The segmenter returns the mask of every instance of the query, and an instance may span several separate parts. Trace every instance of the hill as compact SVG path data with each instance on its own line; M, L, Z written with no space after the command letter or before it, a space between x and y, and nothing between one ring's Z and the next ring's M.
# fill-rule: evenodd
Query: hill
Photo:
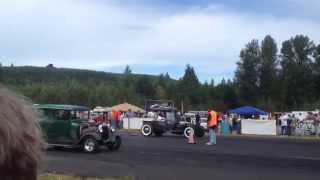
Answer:
M12 89L28 97L35 103L59 103L84 105L92 107L97 105L104 106L109 106L126 101L143 106L145 98L167 98L168 95L163 93L170 84L175 85L176 81L167 76L162 75L156 76L149 75L108 73L99 71L72 69L65 68L45 67L20 66L22 67L1 67L0 72L0 82Z
M174 101L178 109L183 101L184 106L184 110L205 110L209 107L216 107L216 109L222 111L237 106L237 96L235 90L234 85L231 81L223 82L215 87L213 82L201 84L198 79L194 70L190 65L187 65L185 73L181 79L177 80L172 80L168 74L156 76L139 74L132 74L130 69L126 70L123 74L109 73L98 71L74 69L62 68L56 68L52 66L42 67L23 66L19 67L8 67L0 66L0 82L11 89L31 99L34 103L41 104L52 103L81 105L88 106L92 108L96 106L111 106L125 102L131 103L143 107L146 99L169 99Z

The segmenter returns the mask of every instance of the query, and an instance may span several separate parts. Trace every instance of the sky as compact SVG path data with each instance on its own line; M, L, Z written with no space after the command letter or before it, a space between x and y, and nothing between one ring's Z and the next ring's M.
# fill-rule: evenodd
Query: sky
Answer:
M125 65L129 65L134 73L159 75L168 72L171 77L178 79L182 77L187 64L193 66L199 78L202 82L213 79L219 81L223 78L233 78L240 51L250 40L255 38L261 40L269 33L277 42L280 49L281 42L299 34L305 34L316 43L320 43L320 16L318 12L320 5L320 0L0 0L0 62L6 66L12 63L16 66L30 65L35 66L45 66L50 63L57 67L79 68L123 73Z

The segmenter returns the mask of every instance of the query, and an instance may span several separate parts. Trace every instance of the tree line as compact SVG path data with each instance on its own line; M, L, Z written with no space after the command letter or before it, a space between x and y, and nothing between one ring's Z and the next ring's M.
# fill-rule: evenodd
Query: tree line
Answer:
M209 106L222 111L242 105L253 105L269 111L310 110L320 107L320 94L318 90L320 85L320 45L317 45L306 36L298 35L283 42L279 52L277 42L268 34L262 41L254 39L247 43L241 51L235 72L234 79L224 79L216 85L213 81L201 83L198 78L194 69L191 65L187 65L183 76L177 80L172 79L167 73L156 76L133 74L129 66L120 74L83 70L60 68L55 68L52 63L45 67L16 67L12 64L9 68L0 64L0 82L29 98L35 103L54 103L83 105L91 107L98 106L111 106L119 103L128 102L143 107L146 99L172 99L179 109L182 103L185 110L206 110Z
M240 104L254 104L262 107L270 111L303 110L313 110L319 108L320 102L320 45L316 45L309 37L302 35L297 35L283 42L279 53L277 44L271 36L267 35L260 43L255 39L247 43L240 53L240 60L237 64L237 68L235 74L235 88L237 89Z

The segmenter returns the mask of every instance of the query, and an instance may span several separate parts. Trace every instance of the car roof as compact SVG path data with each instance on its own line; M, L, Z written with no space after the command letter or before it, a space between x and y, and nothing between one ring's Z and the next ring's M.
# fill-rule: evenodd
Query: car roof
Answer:
M193 113L188 112L186 113L185 114L185 115L189 115L190 116L195 115L197 114Z
M38 105L40 104L36 104L33 106L39 109L51 109L66 110L83 111L88 111L89 109L88 107L82 106L73 105L57 104L44 104Z
M177 109L175 108L166 108L161 107L157 108L149 108L149 111L171 111L169 112L173 111L177 111Z

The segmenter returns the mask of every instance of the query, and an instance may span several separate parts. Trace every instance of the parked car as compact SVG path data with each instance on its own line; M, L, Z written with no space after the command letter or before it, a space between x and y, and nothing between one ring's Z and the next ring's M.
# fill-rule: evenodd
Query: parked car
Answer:
M178 111L174 107L173 101L155 100L150 100L146 102L146 112L149 118L144 119L141 129L142 135L147 136L155 135L158 136L162 136L163 133L169 132L175 134L183 135L188 138L190 136L190 132L193 131L195 136L200 137L204 136L205 130L200 126L196 126L195 121L191 120L195 118L188 116L189 115L183 116L179 115Z
M40 125L45 138L49 146L60 147L77 147L82 148L83 151L89 153L97 152L100 146L105 145L111 150L116 150L120 148L121 144L121 138L116 129L112 127L108 123L99 124L89 121L90 117L90 112L89 108L81 106L69 105L46 104L44 105L33 105L39 112L41 117L40 120Z

